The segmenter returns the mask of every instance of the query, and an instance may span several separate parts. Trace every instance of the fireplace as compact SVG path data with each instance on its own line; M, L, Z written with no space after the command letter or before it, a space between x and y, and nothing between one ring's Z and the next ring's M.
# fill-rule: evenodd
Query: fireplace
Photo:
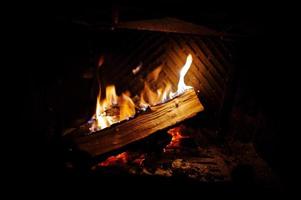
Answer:
M253 41L237 34L206 27L200 23L173 17L162 17L146 19L138 17L134 20L122 20L118 18L119 12L114 8L106 23L99 24L83 19L68 20L58 17L52 25L54 35L58 40L53 44L57 57L49 62L54 66L46 76L51 78L47 79L46 92L40 92L45 105L35 105L37 114L47 116L47 120L40 125L44 131L46 144L50 151L60 158L55 161L66 178L82 177L86 180L91 177L95 180L121 180L125 184L129 180L145 183L179 185L192 185L198 188L207 188L233 192L254 189L271 189L280 188L278 181L264 157L264 139L258 142L258 133L267 127L268 123L263 113L258 110L251 97L245 104L240 102L244 99L241 66L248 62L241 56L245 40ZM38 109L45 106L47 111Z
M225 45L230 44L220 39L226 35L204 27L180 20L171 18L164 18L157 20L149 20L116 24L113 31L109 31L110 37L101 39L108 40L109 46L102 50L93 70L87 71L84 78L92 83L92 92L97 92L96 103L94 116L79 127L67 131L63 135L86 135L86 137L77 136L78 145L95 156L117 149L149 135L175 125L184 120L194 116L200 112L205 112L203 123L210 123L216 130L220 129L221 113L226 106L226 98L231 95L227 93L233 78L234 64L231 63L231 54ZM97 134L104 135L102 139L97 139ZM104 48L101 44L96 48ZM120 137L111 137L118 135L120 130ZM132 139L123 139L127 136ZM93 140L95 145L90 144ZM78 131L82 133L73 133Z

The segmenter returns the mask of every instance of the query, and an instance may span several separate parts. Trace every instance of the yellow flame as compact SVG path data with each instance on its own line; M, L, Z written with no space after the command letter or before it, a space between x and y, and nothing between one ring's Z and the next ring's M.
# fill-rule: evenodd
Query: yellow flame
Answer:
M155 92L150 88L149 83L151 81L157 80L161 71L162 67L161 66L152 71L147 77L145 82L144 83L144 88L141 93L140 98L140 104L143 108L147 107L151 105L154 105L165 102L168 100L173 98L178 95L182 93L186 90L192 88L191 86L187 86L185 83L184 79L192 63L192 57L190 53L186 58L186 62L182 68L180 72L180 75L177 90L174 94L172 91L172 85L169 83L166 84L165 87L160 88Z
M148 83L146 81L144 84L144 88L141 94L142 99L146 102L151 105L155 105L157 102L158 96L156 92L152 91Z
M183 93L186 90L191 88L193 87L189 86L186 85L184 80L185 76L189 69L192 63L192 57L190 53L187 57L185 65L183 67L180 72L180 76L178 84L178 88L176 93L179 94Z
M101 94L100 91L97 97L96 108L96 116L100 116L103 111L102 108L100 101L100 96Z
M117 93L116 95L116 90L114 85L109 85L111 86L107 86L106 89L106 102L109 106L114 105L116 105L118 100Z
M92 125L92 129L99 129L97 128L102 129L108 127L109 125L108 120L101 114L104 112L103 105L100 99L100 91L97 98L96 110L96 114L95 118L97 123Z
M95 120L91 127L91 131L100 130L110 126L115 123L128 119L136 114L136 106L140 109L145 109L150 106L156 105L167 101L193 87L186 85L184 79L192 63L192 57L190 53L187 57L186 62L180 71L180 75L177 90L174 94L172 91L172 85L168 82L164 84L164 86L154 91L151 89L150 85L154 85L158 78L162 69L162 65L158 67L154 70L146 77L146 81L144 83L144 87L140 94L140 100L139 105L135 106L135 104L131 98L129 92L122 93L121 96L118 96L114 85L110 85L106 87L106 91L105 98L101 100L101 94L100 89L97 98L96 111L94 119Z
M140 96L139 108L144 109L146 109L149 105L144 99L144 93L142 92Z
M172 85L169 83L167 83L161 97L160 98L162 102L168 101L167 100L172 98Z
M94 119L95 119L94 123L92 125L90 130L95 131L103 129L110 126L115 123L125 120L135 115L135 105L130 96L129 92L122 93L120 97L118 95L117 97L115 86L111 85L106 87L106 95L105 99L101 100L101 95L100 91L97 97L96 111Z
M119 104L120 104L120 113L119 120L121 121L129 118L135 115L135 105L131 98L130 97L127 93L123 93L121 96Z

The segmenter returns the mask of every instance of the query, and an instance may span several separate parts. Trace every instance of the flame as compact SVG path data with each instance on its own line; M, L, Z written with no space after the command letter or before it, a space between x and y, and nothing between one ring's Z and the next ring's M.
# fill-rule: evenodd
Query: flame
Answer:
M114 85L110 85L106 87L105 94L105 98L101 100L101 92L100 89L97 98L96 110L90 130L93 132L103 129L121 121L126 120L132 117L136 114L136 108L144 110L148 107L163 103L181 94L192 87L186 85L184 79L192 63L192 57L190 53L186 58L186 62L181 70L176 92L173 92L171 83L167 82L161 87L157 89L154 89L154 86L159 77L160 73L162 70L162 65L153 70L146 78L144 82L144 87L140 94L140 100L136 106L131 97L129 92L125 92L118 96ZM99 60L102 65L103 62L103 58Z
M161 96L160 95L161 102L165 102L170 99L172 98L172 94L171 90L172 92L172 87L171 83L167 83L166 86L165 86Z
M187 86L185 83L184 79L192 63L192 57L190 53L187 57L186 62L182 68L180 72L180 76L178 84L177 90L174 94L172 91L172 85L169 83L166 84L165 87L160 88L155 92L150 88L149 83L149 82L156 81L158 78L162 68L161 66L152 71L147 77L145 82L144 83L144 88L141 93L140 96L140 106L145 107L156 105L160 103L163 103L181 94L186 90L192 88L191 86Z
M118 101L117 97L116 90L114 85L109 85L111 86L107 86L106 89L106 103L110 105L108 106L116 105L117 103L117 99Z
M152 91L152 90L147 82L144 83L144 88L141 94L141 99L143 99L143 101L149 105L155 105L157 102L158 96L156 92Z
M160 66L158 67L151 72L147 77L147 79L146 77L147 82L152 82L156 81L159 77L159 75L162 69L162 66Z
M122 93L120 97L116 94L116 90L114 85L110 85L106 87L106 95L105 99L101 100L101 95L100 91L97 98L96 109L96 113L94 116L94 121L90 129L92 132L103 129L110 126L115 123L128 119L133 116L134 116L136 112L135 109L135 105L130 96L129 92Z
M186 85L184 80L185 76L189 69L192 63L192 57L190 53L187 57L185 65L183 67L180 72L180 76L178 84L178 88L176 93L179 94L183 93L186 90L191 88L193 87L189 86Z
M144 99L144 93L142 92L140 96L140 100L139 107L140 108L143 110L145 110L149 105Z
M119 98L120 112L120 121L127 119L135 115L135 105L130 96L128 92L122 94L120 100Z
M96 130L99 126L99 128L104 128L109 126L108 120L107 120L102 114L104 110L102 104L102 102L100 100L100 96L101 94L99 90L99 93L97 97L96 110L95 119L96 117L96 123L93 123L91 128L92 130Z

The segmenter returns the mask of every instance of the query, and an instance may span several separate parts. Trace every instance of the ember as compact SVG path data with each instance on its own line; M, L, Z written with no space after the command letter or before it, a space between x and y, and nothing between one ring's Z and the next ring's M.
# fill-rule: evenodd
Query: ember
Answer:
M134 152L130 152L126 151L117 155L108 157L106 160L98 164L99 167L105 167L117 165L123 165L131 163L137 166L142 166L142 165L145 160L146 154L142 152L140 153ZM169 129L167 133L172 136L170 143L163 149L164 153L166 148L178 148L181 146L180 141L184 138L188 138L188 136L183 136L182 133L184 127L182 126L177 126L177 127Z
M127 152L124 152L115 156L111 156L104 161L98 164L98 165L102 167L106 167L111 165L122 164L126 164L128 161L128 156Z
M126 151L117 155L108 157L105 161L98 163L98 166L101 167L106 167L120 165L124 165L130 163L131 163L137 166L142 166L143 163L145 159L145 154L143 153L130 152Z
M168 130L167 133L172 136L171 142L165 147L168 148L175 148L180 146L180 143L181 139L186 138L189 136L184 136L182 135L183 127L181 126L179 126Z

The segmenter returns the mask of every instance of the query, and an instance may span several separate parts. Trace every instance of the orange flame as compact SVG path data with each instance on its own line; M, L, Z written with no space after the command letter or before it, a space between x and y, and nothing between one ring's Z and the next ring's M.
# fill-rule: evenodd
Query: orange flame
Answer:
M162 69L162 65L158 67L154 70L146 77L146 81L144 83L144 87L140 94L140 100L139 105L135 105L133 101L130 96L129 92L125 92L118 96L114 85L107 86L105 91L106 93L104 99L101 99L101 94L100 90L97 97L96 112L93 118L94 120L90 129L92 132L103 129L121 121L126 120L132 117L136 114L136 108L144 110L148 107L163 103L179 95L192 87L186 85L184 80L185 76L189 69L192 63L192 58L191 54L189 54L184 65L181 70L178 84L176 92L172 92L172 87L171 83L167 82L163 87L153 90L151 86L158 80L160 73Z
M165 102L173 98L178 95L182 94L186 90L192 88L191 86L187 86L184 80L185 76L189 69L192 63L192 57L190 53L187 57L186 62L182 68L180 72L180 75L177 90L174 94L172 91L172 87L170 83L166 83L165 87L160 88L155 92L151 89L148 83L148 82L155 81L157 80L161 71L161 66L152 71L147 77L145 82L144 83L144 88L141 93L140 96L140 105L144 107L144 108L150 106Z
M135 105L130 97L131 96L127 93L123 93L119 99L120 111L120 121L127 119L135 115Z
M95 121L93 123L91 128L90 129L91 131L95 131L103 129L110 126L115 123L117 123L124 120L129 118L135 115L136 111L135 110L135 105L131 98L130 97L128 92L122 93L120 97L118 95L117 97L115 86L111 85L106 87L106 98L102 100L101 99L100 91L97 98L96 111L96 113L94 117Z
M108 105L106 106L110 106L118 104L117 103L118 98L116 93L115 86L113 85L109 85L111 86L107 86L106 89L106 102Z

